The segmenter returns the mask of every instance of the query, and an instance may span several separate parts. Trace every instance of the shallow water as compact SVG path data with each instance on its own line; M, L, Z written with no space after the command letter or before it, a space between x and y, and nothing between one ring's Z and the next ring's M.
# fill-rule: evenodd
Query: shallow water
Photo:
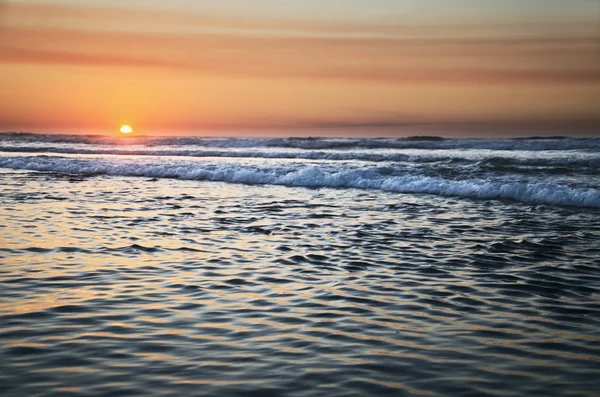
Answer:
M596 209L365 190L241 185L218 182L0 170L0 394L4 396L166 396L384 396L597 396L600 388L600 212Z

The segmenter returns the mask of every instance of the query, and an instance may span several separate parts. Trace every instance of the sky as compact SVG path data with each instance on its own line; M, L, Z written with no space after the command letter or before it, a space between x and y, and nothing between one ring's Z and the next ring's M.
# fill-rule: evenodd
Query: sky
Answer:
M0 0L0 131L91 133L117 133L121 124L129 124L139 134L232 135L399 135L434 130L440 135L474 130L481 134L577 133L600 134L600 2L593 0L255 0L172 0L168 2L145 0L30 1Z

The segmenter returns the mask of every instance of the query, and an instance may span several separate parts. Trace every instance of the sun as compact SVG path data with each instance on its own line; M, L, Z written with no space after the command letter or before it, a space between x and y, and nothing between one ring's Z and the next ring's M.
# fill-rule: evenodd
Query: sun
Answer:
M124 125L120 127L120 132L124 134L129 134L133 132L132 128L128 125Z

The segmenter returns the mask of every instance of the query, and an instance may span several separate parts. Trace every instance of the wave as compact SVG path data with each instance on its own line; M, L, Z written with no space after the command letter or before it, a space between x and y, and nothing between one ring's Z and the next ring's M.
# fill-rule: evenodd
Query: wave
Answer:
M429 176L403 171L397 172L391 167L343 167L296 165L280 166L254 166L242 164L204 164L188 162L176 162L157 159L147 162L111 161L107 159L79 159L42 156L34 157L15 156L0 158L0 167L23 170L46 171L76 174L128 176L159 178L174 178L203 181L215 181L259 185L263 184L317 188L341 188L372 189L390 192L407 193L418 193L481 199L502 199L530 203L600 208L600 190L596 188L576 187L550 182L518 180L510 181L479 178L463 179L452 179L439 176Z
M151 137L147 136L127 137L110 137L98 135L70 135L48 134L12 133L1 133L0 142L39 143L58 143L115 146L133 145L156 146L194 146L210 148L260 148L273 147L318 150L337 149L477 149L502 150L526 150L530 151L553 150L600 150L600 138L574 138L554 137L546 138L538 137L514 139L449 139L432 136L418 136L399 138L371 138L367 139L353 138L213 138L191 137Z
M600 169L600 154L592 153L556 153L551 155L535 157L535 152L527 154L522 151L517 154L513 152L497 153L489 152L439 151L402 152L396 151L334 150L278 150L252 149L248 150L208 149L164 149L140 147L133 149L117 149L109 147L55 147L46 145L44 146L0 146L0 152L21 153L42 153L65 154L143 156L192 157L202 158L207 157L285 159L314 160L386 162L403 162L426 163L440 162L458 164L476 163L479 167L497 170L515 166L560 167L585 167L595 169Z

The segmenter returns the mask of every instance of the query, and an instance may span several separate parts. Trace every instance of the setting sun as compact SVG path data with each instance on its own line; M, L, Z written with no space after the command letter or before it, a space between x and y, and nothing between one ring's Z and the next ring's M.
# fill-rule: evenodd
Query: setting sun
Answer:
M123 125L120 129L120 132L126 134L132 133L132 131L133 131L131 127L127 125Z

